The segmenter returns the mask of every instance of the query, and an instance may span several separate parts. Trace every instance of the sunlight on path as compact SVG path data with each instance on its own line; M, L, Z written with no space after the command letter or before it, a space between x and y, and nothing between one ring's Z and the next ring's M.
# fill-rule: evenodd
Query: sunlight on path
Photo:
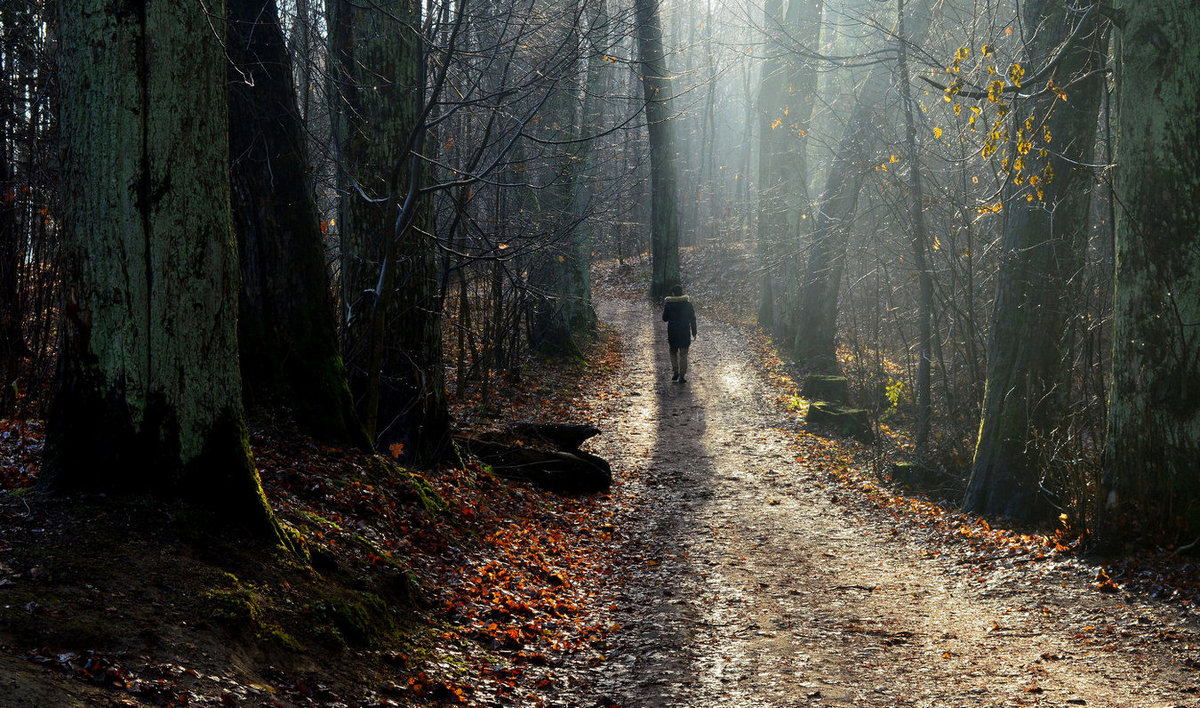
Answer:
M795 461L786 428L793 424L775 411L740 331L702 319L687 384L673 384L656 312L647 301L604 301L598 307L601 318L620 329L626 364L605 407L605 434L597 438L596 450L611 460L616 480L613 495L633 511L622 521L623 567L611 587L616 626L595 679L610 698L620 706L969 705L1167 705L1156 669L1097 647L1081 653L1078 641L1038 610L1038 597L987 594L949 561L923 559L920 544L895 535L886 518L839 503L837 490ZM1049 582L1037 592L1054 592Z

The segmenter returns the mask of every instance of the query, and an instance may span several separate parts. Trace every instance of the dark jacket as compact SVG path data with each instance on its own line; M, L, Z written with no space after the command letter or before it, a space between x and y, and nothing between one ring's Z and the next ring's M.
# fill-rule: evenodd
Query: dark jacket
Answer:
M666 296L662 319L668 323L668 343L671 348L685 348L690 346L691 339L697 332L696 320L694 308L688 297L689 296Z

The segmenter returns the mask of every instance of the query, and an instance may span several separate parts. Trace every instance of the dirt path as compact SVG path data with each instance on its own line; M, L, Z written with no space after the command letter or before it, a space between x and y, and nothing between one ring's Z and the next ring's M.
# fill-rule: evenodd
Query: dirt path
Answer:
M659 314L645 301L605 301L600 318L618 328L625 343L625 367L610 398L596 449L611 460L618 479L615 494L635 510L624 526L623 574L611 585L615 624L595 679L611 701L622 706L708 706L879 705L945 706L1050 705L1145 706L1198 705L1191 649L1200 652L1195 623L1170 606L1138 602L1122 593L1105 595L1090 589L1078 566L1066 561L1034 570L1000 562L989 573L970 572L949 555L934 557L915 532L895 532L888 519L854 509L851 496L793 460L782 414L776 410L739 330L701 319L688 385L672 384Z

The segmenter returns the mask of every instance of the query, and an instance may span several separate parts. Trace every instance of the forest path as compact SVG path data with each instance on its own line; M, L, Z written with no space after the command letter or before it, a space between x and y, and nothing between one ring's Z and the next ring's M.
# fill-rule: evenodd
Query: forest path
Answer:
M625 541L610 590L615 624L595 675L606 698L621 706L790 706L801 705L938 706L1055 705L1148 706L1194 705L1196 681L1184 666L1196 626L1171 608L1092 591L1068 562L1033 581L1023 568L1001 563L986 577L971 574L952 558L924 551L916 532L895 528L890 519L852 506L849 496L795 460L782 417L757 370L742 330L701 318L687 385L672 384L660 311L644 300L605 300L598 305L601 319L620 330L626 362L600 404L602 434L592 446L611 461L616 478L613 495L631 510L617 535Z

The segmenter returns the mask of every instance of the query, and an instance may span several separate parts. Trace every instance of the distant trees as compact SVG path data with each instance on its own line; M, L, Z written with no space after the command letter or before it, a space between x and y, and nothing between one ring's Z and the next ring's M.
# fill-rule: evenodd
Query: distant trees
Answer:
M267 535L279 534L251 461L243 419L236 336L237 257L230 225L227 126L226 71L220 37L213 34L205 7L197 3L155 3L140 13L112 12L105 2L84 1L59 4L62 172L66 242L69 250L60 373L49 417L42 487L59 490L152 491L181 497L215 511L222 520L245 525Z
M50 11L41 2L13 2L0 5L0 416L36 414L41 409L53 365L50 355L56 336L56 303L59 291L56 188L57 184L56 129L52 98L52 67L48 56L49 36L41 30Z

